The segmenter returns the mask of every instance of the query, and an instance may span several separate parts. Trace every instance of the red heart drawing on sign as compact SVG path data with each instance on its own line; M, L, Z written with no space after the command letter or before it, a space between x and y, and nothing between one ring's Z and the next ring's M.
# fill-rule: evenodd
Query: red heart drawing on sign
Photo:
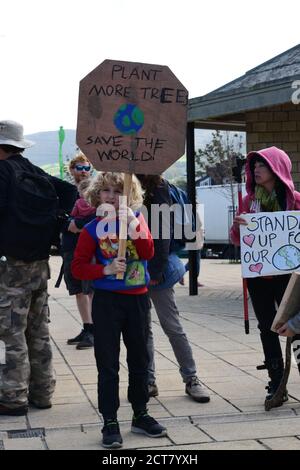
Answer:
M252 273L253 272L260 274L263 267L263 264L261 263L257 263L253 265L251 265L250 264L249 269Z
M251 235L246 235L243 237L243 241L247 246L252 247L253 243L254 243L255 237L253 234L249 234Z

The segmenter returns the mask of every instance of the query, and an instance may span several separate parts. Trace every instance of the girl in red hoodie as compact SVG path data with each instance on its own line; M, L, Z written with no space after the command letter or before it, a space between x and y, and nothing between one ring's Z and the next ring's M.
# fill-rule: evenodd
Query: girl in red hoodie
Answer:
M243 198L242 213L271 212L275 211L300 210L300 193L295 191L291 175L291 162L288 156L284 151L274 146L247 154L246 169L246 187L247 195ZM267 400L271 399L279 385L284 371L282 353L278 335L270 330L277 308L280 303L290 278L289 274L285 275L250 278L247 281L248 288L254 311L258 321L258 325L265 358L265 366L271 379L267 387L268 393ZM240 245L239 226L247 223L238 211L231 229L231 238L234 244ZM282 401L288 400L287 390Z
M99 173L87 191L86 196L92 206L97 208L97 218L85 226L80 235L75 252L72 267L72 272L75 278L93 280L95 290L92 307L92 315L94 326L94 345L98 374L98 405L104 421L102 445L106 448L121 448L122 440L117 419L117 411L119 407L119 358L121 333L127 350L127 359L129 375L128 400L132 404L133 414L131 431L153 437L160 437L166 435L166 429L147 414L146 404L148 400L148 354L147 350L148 320L150 305L147 290L149 279L146 262L153 257L154 251L153 240L142 214L134 211L142 206L142 189L136 177L132 177L131 195L128 202L128 207L120 206L119 199L123 192L124 173ZM128 233L125 258L118 257L119 235L119 222L122 218L128 222ZM120 272L124 273L124 279L118 280L115 275Z

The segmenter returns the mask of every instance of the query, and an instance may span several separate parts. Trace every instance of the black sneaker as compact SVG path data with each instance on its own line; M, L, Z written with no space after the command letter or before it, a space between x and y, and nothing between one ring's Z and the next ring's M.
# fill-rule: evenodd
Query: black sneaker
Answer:
M76 349L81 350L90 348L94 347L94 336L91 332L87 331L84 331L83 336L80 342L77 344Z
M102 446L106 448L118 448L122 447L122 443L123 443L122 437L120 433L119 425L117 420L109 420L107 421L106 421L102 430L103 437L102 440Z
M268 393L266 397L267 402L268 401L271 400L276 392L278 387L279 387L280 383L275 383L271 381L269 381L267 386L264 388L266 389ZM288 401L289 398L287 389L286 388L283 394L281 402L279 399L278 403L278 407L282 405L284 402Z
M81 330L80 334L73 338L67 340L67 344L69 345L73 345L78 344L83 338L83 336L85 332L82 328L82 332Z
M167 430L146 412L141 412L137 417L133 416L131 430L131 432L135 433L144 434L150 437L162 437L167 435Z

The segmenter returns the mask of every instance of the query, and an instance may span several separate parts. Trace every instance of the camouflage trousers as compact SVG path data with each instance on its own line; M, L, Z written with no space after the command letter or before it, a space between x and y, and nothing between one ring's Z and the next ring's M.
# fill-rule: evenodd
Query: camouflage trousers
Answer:
M10 407L15 407L26 404L29 399L39 404L49 404L55 387L55 379L52 364L52 354L48 327L49 317L47 282L50 276L48 261L44 260L27 263L20 261L9 259L0 265L0 345L2 353L0 359L0 403Z

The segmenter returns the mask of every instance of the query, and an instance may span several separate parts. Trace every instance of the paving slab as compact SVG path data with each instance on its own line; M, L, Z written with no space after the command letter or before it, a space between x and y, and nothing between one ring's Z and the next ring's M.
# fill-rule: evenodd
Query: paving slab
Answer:
M200 403L196 402L186 395L181 397L161 397L159 400L162 404L169 412L173 416L179 416L206 415L211 415L218 414L222 412L227 413L232 413L239 411L227 401L220 397L213 394L210 402L206 403Z
M3 431L17 429L22 429L26 428L27 425L26 418L22 416L23 417L17 417L1 416L0 419L0 431Z
M270 449L275 450L300 450L300 441L299 437L281 437L279 438L267 439L263 439L260 441Z
M237 441L217 442L198 444L186 445L172 446L172 448L168 447L150 448L148 449L159 451L186 451L191 453L191 456L193 456L193 450L198 451L208 450L212 451L225 450L242 450L246 451L257 450L266 450L265 446L259 442L254 440L245 440L243 441ZM201 455L198 455L197 461L201 464Z
M34 410L33 408L28 416L30 423L33 428L40 427L50 428L64 426L67 424L69 425L89 423L96 423L100 421L99 415L91 405L86 403L80 403L75 405L71 404L56 405L47 410Z
M31 450L45 450L45 446L41 438L40 437L38 438L24 438L4 439L3 441L4 449L13 451L14 450L24 450L22 449Z
M249 421L232 423L221 423L200 425L200 429L217 441L252 439L260 439L270 437L278 437L283 436L283 437L299 435L300 433L300 417L292 417L294 418L289 418Z

